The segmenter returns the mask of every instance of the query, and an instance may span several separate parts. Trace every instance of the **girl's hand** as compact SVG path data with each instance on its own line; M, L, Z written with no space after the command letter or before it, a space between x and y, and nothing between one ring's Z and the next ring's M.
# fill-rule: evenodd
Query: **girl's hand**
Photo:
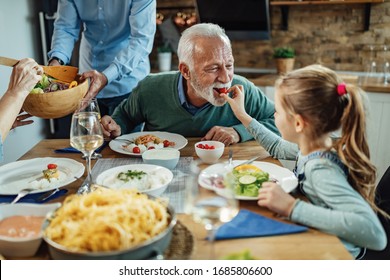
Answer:
M245 100L244 89L242 85L235 85L228 89L228 92L232 92L231 96L230 98L228 94L221 93L220 96L224 98L229 104L232 110L235 115L244 125L246 127L248 126L252 119L246 112L245 107Z
M290 195L283 190L278 184L270 182L262 183L262 186L259 190L258 201L258 205L261 206L266 207L272 211L282 216L289 217L294 207L295 203L295 198Z

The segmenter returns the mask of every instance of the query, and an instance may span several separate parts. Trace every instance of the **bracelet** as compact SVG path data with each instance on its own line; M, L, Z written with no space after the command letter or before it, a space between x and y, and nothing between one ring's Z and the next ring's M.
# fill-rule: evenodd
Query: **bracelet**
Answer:
M53 57L49 60L49 64L53 59L57 60L60 65L65 65L64 61L60 59L59 58L54 56L55 57Z

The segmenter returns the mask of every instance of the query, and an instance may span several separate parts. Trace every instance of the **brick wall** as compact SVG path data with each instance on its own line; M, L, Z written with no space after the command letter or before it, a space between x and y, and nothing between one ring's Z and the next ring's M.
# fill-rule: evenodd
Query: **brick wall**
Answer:
M390 46L390 0L385 0L385 3L372 3L369 31L364 31L365 4L346 4L289 6L288 30L282 30L281 8L277 6L270 6L272 36L270 41L232 41L236 67L247 67L271 69L275 68L271 50L276 46L289 45L295 48L297 54L295 67L299 67L315 63L320 63L336 70L353 71L364 71L372 53L368 45L374 45L374 55L380 68L380 63L384 56L383 45ZM172 7L194 5L193 0L157 0L158 6L168 6ZM175 14L178 10L159 10L168 17ZM159 41L159 34L156 34L156 45ZM386 55L390 62L390 49ZM152 61L156 55L152 53Z

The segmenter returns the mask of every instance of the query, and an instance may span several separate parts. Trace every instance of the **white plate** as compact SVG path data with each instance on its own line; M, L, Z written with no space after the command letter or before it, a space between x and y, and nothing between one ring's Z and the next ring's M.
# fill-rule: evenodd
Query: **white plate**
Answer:
M16 195L22 189L36 185L37 181L44 180L42 171L46 169L48 164L52 163L56 164L60 174L60 178L44 185L36 186L37 190L30 193L38 193L58 188L66 185L74 181L84 174L84 165L74 160L66 158L55 158L47 157L45 158L38 158L27 160L21 160L4 165L0 167L0 195Z
M185 138L181 135L173 133L156 131L142 131L144 132L139 132L123 135L117 138L118 139L134 140L138 137L143 135L150 134L154 135L164 140L167 140L171 142L175 142L175 146L170 146L170 148L174 148L179 150L186 146L188 142L186 138ZM112 150L117 152L120 153L135 156L141 156L141 154L135 153L133 153L123 148L123 145L129 144L121 141L115 141L115 139L109 142L109 146Z
M97 176L96 180L96 184L104 186L110 188L122 188L121 186L117 187L112 187L112 183L116 184L118 180L116 180L117 176L120 172L125 172L131 170L143 171L149 174L154 174L159 177L154 181L149 182L154 185L150 189L140 190L141 192L156 196L158 196L165 191L168 185L173 179L173 173L168 169L164 167L156 165L146 164L134 164L130 165L125 165L119 166L106 170Z
M266 162L254 161L252 164L258 167L269 174L270 177L276 179L281 182L285 179L289 178L294 175L293 172L286 168L270 163ZM225 164L218 163L205 168L200 174L198 180L198 184L202 187L211 190L215 189L209 182L206 178L207 178L212 174L221 174L225 169ZM257 200L257 197L240 196L236 195L235 197L240 200ZM244 160L236 160L232 163L235 166L245 162ZM289 188L285 187L282 183L282 188L287 192L291 192L293 188L289 187Z

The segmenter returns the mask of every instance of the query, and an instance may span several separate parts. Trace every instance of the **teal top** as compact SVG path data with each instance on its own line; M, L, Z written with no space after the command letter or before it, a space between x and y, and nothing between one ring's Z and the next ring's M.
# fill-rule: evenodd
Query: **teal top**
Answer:
M124 101L117 107L112 116L121 128L123 134L130 133L136 125L145 122L145 131L163 131L180 134L186 137L202 137L214 126L232 127L239 133L241 143L254 138L252 136L235 116L228 103L220 107L214 106L207 106L193 115L183 108L179 99L178 84L181 76L180 72L175 71L149 75L139 83L127 100ZM273 132L278 133L277 129L274 122L274 104L254 84L243 77L234 74L232 85L237 84L243 85L246 93L245 107L248 113Z
M254 137L272 156L277 158L292 159L297 158L297 164L298 168L297 173L300 180L300 189L310 202L298 200L293 209L290 218L292 221L306 225L334 235L338 236L348 251L356 258L360 253L362 248L368 248L374 250L382 250L386 247L387 239L384 229L376 214L362 196L352 188L347 179L347 175L345 171L345 166L327 158L312 157L312 153L303 157L299 152L297 145L284 140L271 132L255 120L252 120L247 129ZM339 159L336 153L332 153L336 159ZM303 179L300 175L304 174Z

